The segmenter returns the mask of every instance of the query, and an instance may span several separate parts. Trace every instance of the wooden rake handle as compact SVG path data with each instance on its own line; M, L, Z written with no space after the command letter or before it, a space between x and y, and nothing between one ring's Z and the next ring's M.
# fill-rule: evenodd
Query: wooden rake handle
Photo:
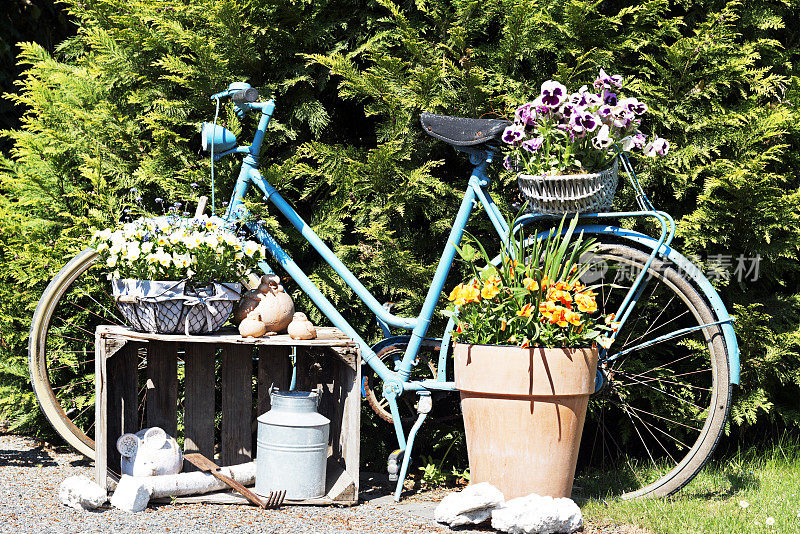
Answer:
M220 468L215 463L199 453L184 454L184 458L203 472L207 472L241 494L251 502L263 509L277 507L283 502L285 495L285 491L279 492L271 492L266 501L262 500L260 497L237 481L221 473Z

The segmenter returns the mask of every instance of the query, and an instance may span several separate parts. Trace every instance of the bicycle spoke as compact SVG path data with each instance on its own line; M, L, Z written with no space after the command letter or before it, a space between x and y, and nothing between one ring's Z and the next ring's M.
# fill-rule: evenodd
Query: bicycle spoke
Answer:
M647 423L636 413L631 414L636 417L639 421L641 421L644 426L645 430L651 435L662 449L670 458L674 464L678 464L677 463L672 455L656 436L653 433L650 429Z
M641 442L644 447L646 452L657 471L658 467L655 461L650 450L647 446L633 418L625 405L621 405L621 407L630 420L632 424L634 429L639 437Z
M634 381L636 384L641 385L665 395L695 407L696 408L701 411L705 409L691 402L676 396L672 394L645 383L638 381Z
M645 373L649 373L657 370L662 369L673 364L686 359L693 356L697 356L697 352L690 352L690 353L660 365L646 370L639 373L627 373L630 376L636 377L641 376ZM699 370L691 371L691 373L696 373L704 371L706 369L701 369ZM620 372L625 373L625 371L621 370L615 370L616 372Z
M696 389L706 391L712 391L711 388L707 388L690 384L677 382L669 380L664 378L652 377L648 377L648 379L637 383L645 384L646 383L655 381L667 383L677 385L683 387L687 387L692 389ZM633 383L618 383L622 387L631 385ZM628 374L621 371L617 373L625 376ZM704 370L707 371L711 371L710 367L709 369ZM639 376L644 376L642 375L636 375Z
M646 414L650 416L665 420L674 424L699 432L701 431L701 429L687 425L676 420L663 416L644 410L628 405L632 409L638 412Z

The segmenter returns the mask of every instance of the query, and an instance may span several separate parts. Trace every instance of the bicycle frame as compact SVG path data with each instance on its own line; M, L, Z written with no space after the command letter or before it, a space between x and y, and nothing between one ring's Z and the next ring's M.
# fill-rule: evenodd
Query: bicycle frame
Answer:
M254 235L331 322L359 345L362 359L376 372L383 382L383 395L387 400L393 417L395 431L403 457L395 500L399 498L409 461L414 439L430 408L430 403L423 403L422 398L429 396L431 391L453 391L456 384L445 380L450 335L454 322L451 318L440 341L441 345L437 375L434 379L419 381L409 379L416 357L424 343L439 340L428 336L428 330L460 242L472 211L480 203L502 242L524 227L548 217L529 213L518 218L510 229L488 190L490 180L486 172L495 154L489 149L457 148L469 154L474 168L421 310L417 317L400 317L389 312L338 258L272 185L267 182L258 170L259 155L265 132L275 108L274 100L235 105L236 112L255 111L262 113L251 145L232 148L213 156L214 161L232 152L245 155L224 219L228 222L244 222ZM390 369L377 357L376 352L335 308L287 253L261 225L251 221L243 201L251 186L255 186L272 205L276 207L376 316L386 334L390 327L411 331L403 357L395 369ZM579 227L589 234L611 234L643 244L652 251L646 264L629 290L615 316L624 324L646 287L645 274L656 256L667 257L681 268L692 264L669 247L675 233L675 221L666 213L655 209L645 195L625 155L619 154L622 164L637 192L638 211L581 214L580 218L597 219L628 217L651 217L659 222L662 231L657 239L613 226L592 225ZM739 371L738 348L731 324L732 320L718 296L701 273L695 280L709 300L717 315L717 321L668 334L607 358L603 350L600 358L609 361L625 353L690 331L720 324L732 353L729 357L732 383L738 383ZM395 399L408 390L421 396L418 418L406 439ZM388 337L375 348L389 345L398 338ZM268 274L274 272L265 261L259 265ZM211 98L230 95L230 89Z
M491 151L469 150L471 161L476 164L448 239L448 243L441 255L433 280L425 298L420 314L414 318L397 316L390 313L337 257L313 230L258 171L259 153L264 134L274 110L274 101L260 103L238 105L241 110L261 110L261 118L251 146L239 148L213 156L218 158L233 152L246 154L224 218L228 223L243 221L276 260L337 328L353 339L360 347L363 361L372 367L384 382L402 388L395 392L429 390L429 384L409 380L415 358L427 335L428 329L456 253L455 245L460 242L469 217L477 202L482 205L501 239L505 239L509 230L499 209L492 199L487 189L490 181L485 172L493 157ZM249 214L244 204L244 199L251 186L255 186L271 204L277 208L379 319L389 326L412 331L410 339L402 361L396 370L390 370L379 360L371 347L338 312L302 270L269 233L256 223L247 221ZM452 383L440 384L435 389L454 389ZM260 266L268 273L272 273L271 268L265 263Z

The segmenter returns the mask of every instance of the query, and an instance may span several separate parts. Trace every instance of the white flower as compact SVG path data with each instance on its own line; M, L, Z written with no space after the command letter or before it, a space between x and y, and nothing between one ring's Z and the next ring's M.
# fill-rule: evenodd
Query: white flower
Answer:
M148 241L141 244L141 249L142 253L147 254L148 254L152 251L153 247L154 246L152 241Z
M95 232L94 237L97 240L107 240L111 237L112 233L112 229L103 229L105 230Z
M148 263L157 263L159 260L159 255L156 253L152 253L154 254L149 254L146 259Z
M125 253L125 259L129 261L133 261L137 260L140 256L140 248L138 242L130 242L127 246Z
M213 249L215 248L217 244L217 240L216 236L212 234L208 234L201 239L201 243L205 244L211 248Z
M95 249L98 253L108 249L109 247L107 242L103 241L102 240L95 248Z
M603 125L600 129L597 134L592 140L592 144L596 149L601 150L608 149L613 144L613 140L609 137L610 130L608 125Z
M163 246L167 244L168 240L167 236L163 235L159 235L156 241L156 242L159 246Z
M256 252L259 251L259 246L256 242L252 241L247 241L244 247L244 251L245 255L249 257L253 257Z
M172 257L170 254L162 252L158 253L158 262L164 267L169 267L172 262Z
M116 266L118 261L118 257L116 255L112 255L107 259L106 264L108 267L114 267Z
M739 502L739 506L744 509L748 508L749 506L749 502L745 500L740 500Z
M244 254L241 252L236 252L235 257L238 260L240 260L244 258Z
M765 523L767 526L771 526L775 525L775 521L774 517L770 516L771 517L767 517Z
M184 237L182 241L185 246L189 249L194 249L198 247L200 243L197 232L192 234Z

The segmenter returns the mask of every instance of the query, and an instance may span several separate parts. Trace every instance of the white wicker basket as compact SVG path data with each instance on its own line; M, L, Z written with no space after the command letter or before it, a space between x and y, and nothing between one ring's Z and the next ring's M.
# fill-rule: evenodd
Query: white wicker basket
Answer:
M135 331L166 334L189 334L209 333L219 329L229 317L241 294L241 285L237 283L214 283L205 287L195 288L187 287L184 281L160 281L125 279L115 279L113 283L113 296L126 321Z
M577 213L598 212L611 209L618 182L618 160L614 159L612 166L598 173L574 175L548 176L518 174L518 185L520 190L528 200L528 208L531 212L544 214L561 215L565 213Z

